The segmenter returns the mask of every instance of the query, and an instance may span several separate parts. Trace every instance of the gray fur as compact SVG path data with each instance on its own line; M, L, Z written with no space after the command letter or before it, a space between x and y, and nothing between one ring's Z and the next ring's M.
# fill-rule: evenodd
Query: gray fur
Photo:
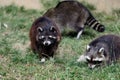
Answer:
M90 68L94 68L96 66L103 65L107 64L108 65L112 63L117 62L119 59L120 61L120 37L115 35L104 35L96 39L91 42L90 43L88 47L87 48L86 53L81 56L85 55L84 56L85 58L88 63L88 64ZM97 62L101 62L98 64L93 64ZM81 58L77 59L80 60L80 59Z
M105 28L104 26L99 23L98 22L92 15L88 9L83 5L80 3L76 1L72 1L68 0L69 1L63 1L58 3L56 7L50 9L42 16L48 17L54 21L57 25L61 33L62 33L67 30L70 31L74 31L78 33L77 37L78 39L81 35L84 29L85 25L87 25L94 29L95 30L99 32L103 32Z

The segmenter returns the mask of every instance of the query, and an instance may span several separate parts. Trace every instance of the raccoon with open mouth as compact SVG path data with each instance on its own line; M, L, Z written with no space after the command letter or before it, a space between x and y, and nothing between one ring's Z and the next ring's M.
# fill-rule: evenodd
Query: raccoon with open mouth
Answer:
M116 62L120 60L120 37L115 35L104 35L96 39L89 43L91 44L87 45L87 49L85 54L81 55L77 61L78 62L86 61L88 63L88 67L92 69L98 66L104 65L108 65L112 63Z
M104 25L100 24L93 16L89 10L83 5L77 1L67 0L65 1L59 2L56 7L50 9L46 12L45 13L43 16L45 16L53 20L57 25L61 33L63 33L63 32L68 30L74 32L78 33L77 34L77 39L81 38L80 37L80 36L84 30L85 26L86 25L90 26L90 27L99 32L104 32L105 28Z
M32 49L36 54L37 52L41 60L41 62L45 62L45 58L53 57L54 54L57 48L59 43L60 43L61 37L61 36L60 32L58 28L54 22L48 18L44 17L41 17L39 18L34 21L30 30L29 37L30 35L31 47Z

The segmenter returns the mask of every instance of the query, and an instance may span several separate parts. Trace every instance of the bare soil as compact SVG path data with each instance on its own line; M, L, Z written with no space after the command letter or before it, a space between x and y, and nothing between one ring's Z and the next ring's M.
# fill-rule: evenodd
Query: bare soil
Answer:
M95 11L100 12L105 11L103 12L109 13L114 9L120 9L120 0L78 0L78 1L82 2L80 1L85 1L96 6L97 10ZM23 6L27 9L31 9L44 10L44 8L41 2L39 1L41 0L0 0L0 6L4 6L9 5L14 3L15 5L19 6ZM59 1L63 1L65 0L61 0Z
M112 10L116 9L120 9L120 0L78 0L81 1L85 1L96 6L97 10L97 12L103 12L110 13Z
M27 9L35 9L39 10L42 9L43 11L43 7L41 3L40 4L40 0L0 0L0 8L1 6L5 6L9 5L14 4L18 6L23 6Z

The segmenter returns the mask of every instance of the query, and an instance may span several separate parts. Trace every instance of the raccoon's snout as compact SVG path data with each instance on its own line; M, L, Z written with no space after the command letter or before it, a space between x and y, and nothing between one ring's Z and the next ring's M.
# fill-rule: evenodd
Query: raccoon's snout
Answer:
M88 67L91 69L95 68L97 66L93 64L88 64Z
M45 41L42 43L46 46L47 46L51 45L51 41Z

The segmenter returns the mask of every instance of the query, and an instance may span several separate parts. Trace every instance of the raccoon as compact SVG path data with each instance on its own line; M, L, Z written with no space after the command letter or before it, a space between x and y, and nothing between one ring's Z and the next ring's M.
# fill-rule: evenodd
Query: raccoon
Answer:
M90 27L99 32L104 32L105 28L104 25L100 24L93 16L89 10L83 5L77 1L73 1L67 0L69 1L63 1L58 3L56 7L50 9L46 12L45 13L43 16L45 16L53 20L58 26L61 33L62 33L67 29L73 31L77 33L77 39L79 39L81 34L82 34L83 31L85 26L86 25L90 26Z
M86 53L81 56L80 57L77 61L79 62L84 61L86 61L88 63L88 67L92 69L99 66L104 65L108 65L112 63L116 62L120 60L120 38L119 36L108 34L110 35L104 35L96 39L89 43L91 44L87 45Z
M41 17L39 18L34 21L30 30L29 37L30 35L31 46L32 50L34 51L32 52L38 53L39 56L41 60L41 62L44 62L46 58L53 57L54 54L57 48L59 43L60 43L61 37L61 36L60 32L58 28L54 22L48 18L44 17Z

